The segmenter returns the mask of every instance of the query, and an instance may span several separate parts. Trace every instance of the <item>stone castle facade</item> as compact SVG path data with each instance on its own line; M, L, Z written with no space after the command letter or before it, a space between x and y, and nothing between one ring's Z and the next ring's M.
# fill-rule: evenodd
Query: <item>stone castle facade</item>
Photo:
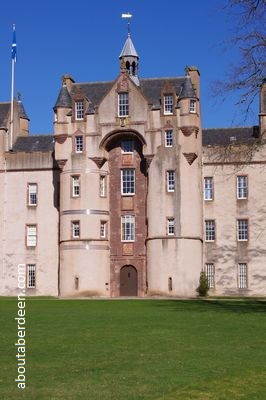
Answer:
M120 73L114 81L102 82L76 83L70 75L63 76L62 85L54 109L54 135L29 135L29 120L20 99L14 103L14 141L10 144L10 103L0 103L0 216L1 220L0 247L1 268L0 295L16 295L18 291L18 265L26 264L27 295L94 296L110 297L125 296L195 296L201 270L206 270L211 294L241 296L266 296L266 148L265 144L266 114L266 84L262 85L260 95L259 125L254 127L219 129L202 129L200 107L200 75L196 67L187 67L185 77L139 79L139 58L129 34L120 55Z

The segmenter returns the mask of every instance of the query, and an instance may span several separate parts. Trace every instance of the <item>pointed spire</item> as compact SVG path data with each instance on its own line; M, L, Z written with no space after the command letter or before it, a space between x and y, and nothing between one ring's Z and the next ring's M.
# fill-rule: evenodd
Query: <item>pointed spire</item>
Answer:
M183 84L181 93L179 97L180 99L185 98L196 98L195 90L194 90L190 76L189 77L188 72L185 77L184 83Z
M122 57L136 57L138 60L139 58L139 57L136 51L133 43L130 36L130 33L128 33L128 36L126 40L122 50L120 54L119 59L122 59Z

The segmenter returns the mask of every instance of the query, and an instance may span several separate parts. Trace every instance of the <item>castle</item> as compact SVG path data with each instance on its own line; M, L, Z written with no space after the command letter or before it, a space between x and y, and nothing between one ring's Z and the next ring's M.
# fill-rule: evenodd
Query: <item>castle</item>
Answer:
M260 95L259 126L243 128L202 129L200 106L200 75L197 67L187 67L184 76L176 77L141 79L139 75L139 58L129 33L120 55L120 73L114 81L78 83L70 76L65 74L54 108L54 135L29 135L29 120L20 98L14 104L14 135L10 143L10 103L0 103L0 216L1 220L0 241L1 276L0 295L16 295L18 291L18 265L26 264L26 295L81 296L117 297L122 296L195 296L201 271L206 270L211 295L266 296L266 290L266 132L266 83L262 85Z

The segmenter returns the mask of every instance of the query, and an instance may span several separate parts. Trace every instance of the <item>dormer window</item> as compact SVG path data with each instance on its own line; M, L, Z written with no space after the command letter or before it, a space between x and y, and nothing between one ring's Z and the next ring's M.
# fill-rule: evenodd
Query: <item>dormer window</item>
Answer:
M164 114L173 114L173 95L165 95L164 98Z
M119 93L118 96L118 116L121 117L127 117L129 114L129 100L128 93L126 92L122 93Z
M84 118L84 102L82 101L76 101L75 104L75 119L78 120L83 120Z

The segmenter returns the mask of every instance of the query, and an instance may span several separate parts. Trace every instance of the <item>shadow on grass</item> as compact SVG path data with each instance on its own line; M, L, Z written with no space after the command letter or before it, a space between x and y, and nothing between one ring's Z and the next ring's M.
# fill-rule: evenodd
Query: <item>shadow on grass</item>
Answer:
M264 313L266 316L266 300L262 300L244 299L218 300L201 299L197 300L180 300L162 301L158 302L157 307L166 307L171 308L175 311L188 311L207 312L211 311L224 312L231 312L239 314L250 313Z

